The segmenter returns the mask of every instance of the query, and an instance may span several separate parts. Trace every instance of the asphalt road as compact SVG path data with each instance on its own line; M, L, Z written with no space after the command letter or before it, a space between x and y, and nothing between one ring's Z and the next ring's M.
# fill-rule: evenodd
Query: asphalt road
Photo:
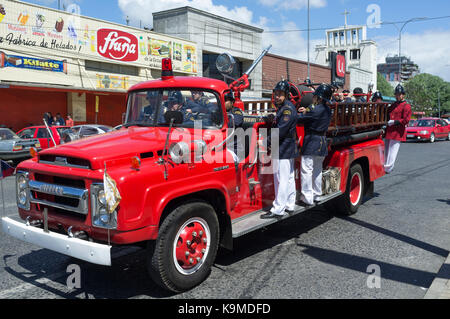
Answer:
M13 298L155 298L256 298L282 299L319 298L423 298L450 250L450 141L441 141L434 143L402 143L394 172L376 181L374 197L365 199L357 214L350 217L336 217L322 209L307 212L235 240L235 249L232 253L221 249L209 278L199 286L183 294L173 295L157 287L148 276L145 267L145 250L127 248L117 251L112 267L104 267L90 264L21 242L0 232L0 299ZM6 215L16 215L14 191L14 178L9 177L4 182ZM67 267L73 264L79 265L81 273L81 288L69 289L67 285L68 276ZM373 269L379 270L381 277L379 281L371 276ZM372 284L379 283L379 287L369 288Z

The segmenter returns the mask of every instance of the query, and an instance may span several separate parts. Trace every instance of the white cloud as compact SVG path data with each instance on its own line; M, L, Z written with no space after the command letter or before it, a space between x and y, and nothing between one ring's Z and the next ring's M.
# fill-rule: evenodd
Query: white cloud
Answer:
M402 34L401 47L401 54L410 57L412 61L418 65L422 73L428 73L439 76L445 80L450 82L450 63L448 57L448 52L450 52L450 42L446 40L450 38L450 31L446 30L427 30L417 34L412 34L406 33ZM398 35L390 37L378 37L374 38L378 45L378 63L384 63L387 55L393 56L398 54Z
M156 1L150 0L118 0L118 4L125 16L129 16L132 21L140 21L145 25L153 26L153 20L152 13L176 8L180 7L189 6L228 18L248 24L252 24L253 12L244 6L240 7L229 8L223 5L217 5L213 4L212 0L160 0Z
M259 0L259 1L262 5L272 7L279 8L287 10L297 10L308 7L307 6L307 4L308 0L292 0L288 1L284 0ZM310 0L310 7L313 8L318 8L325 7L327 3L326 0Z

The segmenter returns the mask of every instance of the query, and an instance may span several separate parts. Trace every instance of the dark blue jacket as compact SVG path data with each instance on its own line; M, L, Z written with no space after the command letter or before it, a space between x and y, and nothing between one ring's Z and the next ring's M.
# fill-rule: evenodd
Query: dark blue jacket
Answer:
M328 155L328 148L326 136L326 133L330 124L331 118L331 111L329 107L320 103L319 105L312 107L311 111L299 114L298 123L303 123L305 130L305 136L302 149L302 155L315 156L324 156Z
M290 159L298 157L299 153L297 144L297 140L296 127L298 116L297 112L293 104L289 101L285 100L284 104L280 107L278 109L273 127L278 129L278 135L275 134L273 137L279 137L279 155L273 152L277 151L272 148L272 132L268 137L268 145L270 145L272 153L272 157L278 156L279 159Z

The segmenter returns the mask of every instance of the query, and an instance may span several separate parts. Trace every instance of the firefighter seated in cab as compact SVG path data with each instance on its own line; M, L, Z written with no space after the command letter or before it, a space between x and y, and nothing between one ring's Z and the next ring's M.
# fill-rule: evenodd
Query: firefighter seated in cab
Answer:
M273 91L274 95L274 102L277 112L274 121L271 125L272 127L271 133L268 137L267 145L271 148L271 152L274 180L275 199L269 213L260 216L262 219L273 218L280 218L286 214L294 211L296 200L296 189L294 167L295 169L295 158L298 157L297 137L296 133L297 113L295 106L289 101L290 83L284 80L277 83ZM278 149L274 148L275 137L278 141Z
M301 155L301 206L312 206L316 200L317 203L321 200L322 190L322 170L323 162L328 153L328 148L326 136L331 119L331 111L327 104L331 98L333 93L332 86L325 84L321 84L313 94L313 104L307 108L300 107L299 113L298 123L304 123L305 135Z
M227 149L232 153L234 161L238 162L243 159L245 155L245 151L244 146L245 141L242 140L243 135L243 131L236 134L236 130L242 129L244 118L242 110L234 106L235 99L232 91L231 90L224 95L225 105L226 110L229 121L228 122L228 128L233 130L233 123L234 125L235 132L227 143Z
M177 111L183 114L183 123L185 123L191 121L192 121L192 124L194 120L193 116L184 109L185 105L184 104L184 98L181 92L179 91L170 91L168 95L167 105L166 112L171 111ZM165 123L165 120L161 113L160 122Z
M159 95L159 91L147 91L146 96L146 100L147 100L149 104L143 107L143 111L140 117L140 120L149 121L153 121L155 117L158 106Z

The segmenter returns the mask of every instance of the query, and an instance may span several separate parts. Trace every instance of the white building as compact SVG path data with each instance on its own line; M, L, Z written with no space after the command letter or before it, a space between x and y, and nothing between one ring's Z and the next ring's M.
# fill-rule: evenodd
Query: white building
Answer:
M348 25L334 29L326 30L326 45L317 45L315 49L316 53L315 63L331 66L330 56L330 52L336 52L346 57L346 68L350 75L350 89L352 92L354 88L359 87L367 92L369 84L374 83L373 91L376 91L377 79L377 46L375 42L371 40L367 40L367 30L366 26L355 26Z
M187 6L159 12L153 13L153 25L154 31L160 33L185 39L196 43L198 50L198 75L208 77L215 78L223 80L223 76L218 71L215 66L216 59L219 54L226 52L230 54L236 59L237 67L235 71L234 78L240 77L250 66L262 51L261 40L263 29L258 28ZM246 97L261 98L262 94L262 63L260 63L253 72L249 78L251 83L250 89L246 90L242 96Z

